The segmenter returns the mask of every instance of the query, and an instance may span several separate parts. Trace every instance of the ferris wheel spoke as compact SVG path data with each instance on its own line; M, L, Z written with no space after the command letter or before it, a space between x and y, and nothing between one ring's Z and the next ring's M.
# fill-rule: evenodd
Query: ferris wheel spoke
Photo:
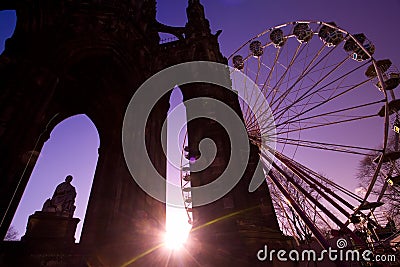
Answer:
M320 118L326 116L333 115L344 112L354 110L361 108L364 108L369 106L373 106L377 104L381 104L385 102L384 98L383 100L375 101L368 103L358 105L341 109L333 111L322 113L304 118L294 120L292 119L286 121L286 124L300 122L305 121L316 118ZM280 126L284 124L278 124Z
M298 194L293 196L294 199L302 198L300 202L302 211L307 217L317 228L321 233L321 226L315 221L317 221L316 217L318 216L318 217L322 218L321 214L316 210L315 205L313 206L311 202L304 196L299 196ZM298 217L294 214L293 213L293 209L291 204L287 203L288 208L292 213L292 218L288 218L289 224L290 225L294 225L294 226L297 230L298 235L303 237L304 239L308 238L305 236L306 232L303 226L303 225L308 228L307 229L311 230L310 229L306 223L302 220L302 224L299 220L298 222ZM330 228L332 227L331 226L327 221L323 219L322 222L323 222ZM302 228L302 230L298 229L298 227Z
M305 98L309 97L311 96L306 94L308 93L321 82L329 76L332 71L332 69L330 72L317 82L309 89L308 89L306 93L302 95L303 96L298 99L298 101L293 101L293 103L289 105L288 104L288 108L292 108L295 103L304 99ZM291 86L287 90L286 89L284 94L280 95L278 99L276 100L280 100L278 107L274 108L277 109L285 99L293 88L296 87L293 85ZM339 66L343 64L347 59L347 57L338 64L335 64L335 68L339 68ZM328 85L321 88L315 92L312 93L314 94L317 92L322 92L326 90L326 88L329 84ZM265 115L266 110L264 113L259 114L259 118ZM255 113L256 114L258 113L261 106L259 106ZM273 107L273 101L271 101L269 106ZM297 90L299 92L303 89L301 88ZM285 72L286 74L286 70L289 68L285 68ZM276 111L272 113L276 114ZM274 91L273 89L270 93ZM315 67L316 65L312 66ZM295 82L297 82L300 80L298 79L299 80ZM268 95L267 98L265 99L268 99ZM278 90L275 91L278 92ZM255 123L254 120L253 123ZM332 89L327 89L330 90ZM276 117L275 120L277 119Z
M308 98L309 102L315 94L326 91L341 89L340 84L335 87L331 89L327 87L341 80L345 77L359 69L360 67L354 69L339 77L314 91L312 91L317 84L315 84L302 95L302 96L295 100L290 104L278 111L273 111L275 121L279 121L285 113L292 109L298 105L304 100ZM366 80L361 82L360 83L350 87L350 88L335 95L332 95L328 98L320 102L316 105L305 110L304 110L291 118L292 120L323 105L339 97L344 95L365 84L371 80L370 78ZM259 117L264 117L269 110L265 110ZM284 124L288 123L288 119L287 121L279 124ZM326 75L321 79L325 79L327 77ZM307 102L304 106L305 107L307 106ZM330 71L327 75L329 75Z
M371 80L369 79L366 80L361 82L360 83L350 87L350 88L346 90L336 94L307 109L296 115L290 119L283 122L276 126L278 127L281 125L283 125L289 123L295 119L309 112L314 110L319 107L320 107L325 104L345 95L345 94L349 93L354 90L367 83L367 82ZM289 110L287 109L284 111L286 112ZM278 119L280 118L275 118Z
M335 92L339 89L344 88L346 88L350 86L341 86L340 83L335 87L331 88L327 87L339 80L345 77L347 75L343 75L343 76L338 78L322 87L313 92L310 92L312 90L307 90L311 93L304 95L300 98L293 101L289 106L284 109L283 109L278 112L282 115L278 115L277 118L278 119L287 111L295 106L296 106L304 100L308 98L308 101L302 106L310 105L309 102L315 94L318 94L324 92L331 91ZM352 91L352 90L358 88L370 80L368 79L365 81L360 83L353 86L352 86L347 90L336 95L330 95L328 98L321 102L316 106L308 109L304 111L304 110L296 116L300 116L336 98ZM353 70L354 71L357 69Z
M284 134L288 133L301 131L318 128L332 125L344 123L351 122L359 120L367 119L375 117L379 117L378 116L377 114L373 114L369 115L361 116L349 119L342 120L330 122L328 123L321 123L316 125L304 127L297 128L285 131L278 131L276 135Z
M383 100L380 100L358 105L353 106L331 111L310 116L302 118L293 119L294 117L298 117L299 113L301 116L300 112L293 111L294 116L288 112L286 116L281 117L281 120L284 120L284 122L277 122L275 127L281 129L282 127L297 123L310 124L314 124L319 123L311 120L315 119L324 120L327 122L330 122L329 118L337 117L338 118L357 118L360 116L352 115L347 115L346 112L351 111L354 113L356 113L358 109L361 112L363 108L374 106L378 104L381 104L385 102L384 98ZM271 117L266 119L260 119L252 121L252 125L256 123L260 128L265 130L267 129L271 129L272 126L271 121ZM322 102L315 102L311 105L320 106ZM329 102L333 97L332 98L325 101Z
M331 49L324 55L313 65L311 64L314 62L310 62L310 64L301 72L299 76L294 83L290 86L288 90L292 90L295 86L305 78L307 78L310 73L321 63L324 62L335 49L337 47L335 47ZM273 107L274 103L272 100L270 104L272 108ZM349 58L347 57L342 61L345 61Z
M298 166L299 166L299 168L303 170L310 175L323 182L342 193L346 195L359 202L361 202L362 198L356 194L341 186L335 183L331 180L318 173L303 165L298 162L292 160L292 164ZM287 157L286 157L289 161L291 159ZM349 208L353 208L352 206Z
M360 83L350 87L350 88L346 90L336 94L335 95L333 94L326 98L321 97L322 101L310 103L309 102L300 104L295 104L297 105L292 106L292 108L294 107L303 106L302 111L297 114L296 117L294 117L290 120L284 122L284 123L288 123L292 121L296 118L309 112L329 102L345 95L346 94L350 93L354 90L364 85L371 80L369 79ZM336 91L339 89L343 89L348 87L350 86L347 86L343 87L338 87L327 89L325 88L326 91ZM304 108L307 106L312 106L307 109ZM311 100L312 95L310 95L309 101ZM287 112L288 110L284 111Z
M333 228L331 224L325 219L322 216L322 211L317 209L316 205L312 203L309 199L305 197L303 202L304 208L305 206L304 210L308 211L308 215L318 228L322 231L322 228L319 222L317 222L317 217L330 229L332 229Z
M250 96L249 95L247 99L248 99L252 102L253 96L255 91L258 91L257 88L256 88L259 77L259 70L256 75L254 84L252 84L252 88ZM247 108L247 111L245 115L245 118L251 120L254 113L253 112L250 108ZM258 57L258 69L262 68L261 67L261 57L262 56ZM258 105L257 104L260 94L257 94L257 98L255 102L256 103L251 103L254 105ZM280 52L277 52L277 57L279 53ZM248 95L248 91L246 94ZM247 91L246 89L245 91Z
M344 226L341 221L328 210L325 206L312 196L302 187L289 175L280 167L274 162L270 162L270 163L274 169L275 170L279 172L279 174L283 176L290 184L294 186L294 187L298 192L303 194L306 195L309 200L313 202L313 204L317 205L319 209L320 209L326 214L330 217L330 219L334 221L338 226L342 227Z
M282 85L284 84L286 85L286 89L284 91L284 96L286 96L282 98L282 97L282 95L278 98L281 98L281 101L285 101L287 100L286 98L289 94L288 92L294 93L296 94L294 98L295 99L297 99L298 95L301 91L305 90L308 88L312 87L312 85L305 86L303 87L301 83L299 87L300 88L298 88L294 90L289 88L290 82L294 79L289 79L289 80L282 83ZM325 89L321 88L318 92L320 93L334 90L331 88L327 88ZM258 110L254 113L258 113L260 111ZM258 97L261 97L262 93L261 95L260 93ZM268 99L268 97L264 98L267 99ZM302 104L300 105L304 105L306 104ZM260 108L260 107L261 106L257 107ZM331 67L330 65L329 67ZM340 88L339 86L338 88Z
M300 50L300 48L303 48L301 43L297 46L295 53L294 51L294 53L290 62L289 65L286 66L285 69L284 73L281 75L275 85L271 90L272 93L273 91L273 94L271 98L271 102L273 102L278 90L275 90L275 89L280 87L288 72L290 70L294 63L296 59L303 49ZM291 91L289 90L288 90L289 92ZM282 49L281 47L280 49Z
M269 69L269 71L260 91L263 92L264 92L265 87L268 87L270 80L273 75L273 73L276 67L276 65L278 61L280 55L282 51L282 49L277 49L277 53L276 51L275 56L273 63L271 67L269 67L265 65L263 65Z
M290 184L294 186L294 189L298 191L298 192L307 196L306 198L310 201L315 205L335 223L341 229L349 234L353 235L350 229L349 229L332 213L319 201L311 195L302 187L289 175L280 167L273 161L270 161L268 156L263 155L261 158L267 162L267 164L271 164L274 171L268 173L268 176L271 177L274 183L279 189L289 200L293 205L296 203L292 203L293 199L290 195L287 190L280 186L279 180L278 180L273 173L276 171L286 179ZM315 227L312 221L308 218L306 214L303 215L303 220L310 224L309 227ZM304 213L301 207L297 212ZM318 235L318 232L313 234Z
M262 87L258 93L257 92L257 97L253 105L258 108L252 112L257 115L262 107L262 105L258 103L259 100L264 101L264 95L266 94L265 87L267 87L267 88L273 73L282 51L283 51L282 48L276 50L274 61L271 68L268 67L269 71L265 81L262 85ZM253 91L256 91L254 90L253 89L251 97L248 99L252 100Z
M315 176L314 172L310 172L308 168L301 164L285 156L281 153L278 152L274 155L278 158L294 173L303 180L309 184L311 188L321 188L325 192L330 195L343 204L348 208L352 210L354 209L354 206L334 192L334 191L325 185L324 184L328 184L325 179L321 179L321 175ZM331 203L336 204L336 202L331 199L324 196L325 193L318 192L326 199ZM346 211L342 212L343 208L339 206L337 209L343 213L347 218L349 214ZM333 183L331 180L329 184ZM336 188L341 187L335 186Z
M244 119L246 120L248 115L250 111L249 112L250 107L244 101L240 101L240 104L243 111ZM244 100L249 99L247 90L244 90ZM246 89L248 83L247 79L244 79L244 85ZM246 72L245 74L247 78L248 72L248 68L246 68ZM258 67L257 74L259 71L259 65Z
M288 138L277 138L276 142L282 144L296 146L300 146L310 148L323 150L327 150L339 152L353 154L368 156L371 154L367 152L382 152L382 150L381 150L370 148L361 147L345 145L327 143L310 141L290 139ZM368 151L366 152L361 152L363 151Z
M281 116L289 109L294 105L308 98L313 96L315 93L319 92L323 89L325 89L329 86L346 77L357 70L361 68L361 66L357 67L346 73L337 78L323 86L319 88L314 91L312 90L315 88L326 79L345 62L348 58L346 58L340 62L335 68L331 70L326 74L309 89L304 93L297 99L294 100L293 103L286 107L278 111L279 110L274 110L275 117L278 119ZM362 83L359 84L351 88L352 89L356 88L362 84ZM369 81L370 79L366 80Z
M310 68L311 65L313 64L320 54L318 53L301 73L294 83L289 86L291 87L287 87L285 91L290 91L294 88L296 87L296 86L299 82L302 83L304 79L302 79L308 77L308 74L312 73L312 70L316 67L330 54L333 49L331 49L328 53L321 58L317 63ZM266 100L270 98L270 94L275 90L271 90L269 94L266 96ZM274 104L274 103L273 98L269 103L272 108ZM278 97L277 101L281 99L282 99L282 95ZM322 49L326 47L325 46L323 46L320 51L321 52L324 50ZM278 91L280 90L276 90L275 95ZM285 69L287 69L286 66Z
M327 46L323 44L317 52L316 52L314 56L310 61L307 66L303 66L303 72L300 74L303 75L307 71L323 52ZM307 47L307 51L306 55L304 59L304 65L306 62L306 60L305 60L308 56L308 50L309 46L307 42L306 47ZM308 72L311 73L313 72ZM301 60L303 60L302 58ZM316 65L318 65L317 63ZM314 66L313 68L315 68Z
M318 228L313 224L312 220L310 220L306 214L302 209L292 197L288 191L284 188L276 177L273 172L269 172L267 176L271 181L278 189L281 193L291 204L291 205L296 212L301 218L309 228L310 230L315 236L323 248L328 248L329 244Z
M268 177L274 177L275 171L293 186L295 190L304 196L304 199L302 203L303 208L301 208L297 211L304 214L302 217L303 220L308 217L308 222L312 221L310 227L315 227L315 220L313 221L307 211L308 211L312 208L316 209L317 206L320 211L324 214L335 224L344 232L351 236L357 244L362 244L362 240L357 236L334 214L327 209L326 205L322 204L320 200L316 198L316 196L311 195L307 190L294 180L292 176L287 174L283 169L276 165L277 164L272 163L273 167L273 171L268 174ZM329 203L336 208L343 214L346 220L350 215L346 210L325 194L319 191L319 196L330 202ZM286 185L286 193L290 196L286 197L290 200L296 199L296 198L292 197L290 191ZM282 183L282 179L280 182L276 177L274 183ZM309 208L306 207L306 203L309 204ZM351 204L346 204L349 205L351 208ZM311 187L314 189L317 187ZM299 201L297 196L297 202Z
M272 186L270 186L271 192L273 197L272 198L272 202L278 207L274 209L279 212L279 210L282 214L283 212L284 218L282 218L283 216L278 216L278 219L283 229L286 229L287 232L291 233L293 237L294 237L297 244L297 245L301 245L297 237L297 235L293 227L292 222L292 221L289 216L284 205L283 206L283 201L281 195L282 194L277 193L277 190L273 183Z
M296 78L294 76L293 78L289 78L280 85L286 85L286 86L285 90L282 91L286 92L287 90L291 90L291 92L298 92L307 88L308 87L304 87L300 84L301 85L297 87L299 88L295 90L293 90L294 88L289 87ZM311 75L315 73L320 73L320 72L331 68L337 65L339 63L333 63L333 64L326 66L324 66L309 73L309 75ZM311 81L311 82L315 83L316 81L312 78L308 76L305 77ZM266 67L269 68L268 66L265 66L265 64L262 64ZM303 80L300 82L304 82L304 78ZM312 85L308 86L311 87L311 86Z
M292 91L296 86L292 86L292 84L289 88L290 81L287 81L287 85L285 91L284 89L284 93L279 96L279 100L278 98L274 103L274 99L271 99L270 104L271 102L271 107L273 107L274 113L277 109L278 110L282 103L285 99ZM314 84L311 88L311 89L316 86L319 82L317 81L315 81L311 78L309 77L312 75L307 75L306 78L311 80ZM304 79L302 79L298 90L294 90L299 92L304 89L302 85L303 85ZM321 69L329 69L327 68L329 67L325 66ZM324 79L321 79L321 76L319 79L321 83ZM339 67L337 63L333 66ZM312 72L308 73L310 74L314 73ZM348 59L346 58L344 61L345 61ZM328 78L329 74L329 72L327 76Z
M368 196L362 197L334 182L338 175L332 168L321 170L326 164L317 164L321 155L330 155L334 161L342 156L351 159L360 160L366 156L385 155L386 145L381 149L374 146L381 143L386 144L388 139L389 115L393 113L389 106L386 91L368 91L367 83L371 82L380 89L392 73L380 68L387 60L378 64L372 57L374 50L373 44L362 34L353 35L332 23L309 21L298 21L268 29L250 40L238 50L243 56L235 53L232 63L237 70L249 75L256 85L248 83L240 95L244 100L240 102L250 142L258 146L261 163L272 168L266 174L281 229L290 235L307 237L310 232L324 245L322 229L345 229L345 235L354 235L348 226L352 222L357 229L357 222L348 220L355 214L363 218L362 223L371 220L366 213L358 211ZM363 138L355 139L353 135L341 134L345 128L350 131L363 129L380 123L383 134L365 134ZM374 172L370 180L369 192L383 166L381 162L371 167ZM345 165L355 171L356 164L349 162ZM310 163L310 167L300 164L304 160ZM321 175L319 171L328 171L327 175ZM243 51L248 44L251 50ZM344 175L353 176L350 172Z
M356 194L341 186L333 182L332 180L328 179L319 173L316 172L304 165L286 156L275 149L269 146L265 146L264 148L270 153L275 156L284 161L287 163L288 162L293 166L300 170L304 173L309 177L314 177L314 182L318 180L320 183L324 183L328 185L346 195L350 197L358 202L362 202L362 198ZM260 155L261 158L266 156L266 153L261 152ZM328 188L327 192L332 193L330 194L334 193L333 191ZM348 207L353 208L353 205Z

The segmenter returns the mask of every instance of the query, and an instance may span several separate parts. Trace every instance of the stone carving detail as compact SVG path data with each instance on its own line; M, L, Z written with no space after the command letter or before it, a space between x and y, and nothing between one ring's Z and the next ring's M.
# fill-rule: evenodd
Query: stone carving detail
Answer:
M75 203L76 193L75 187L70 184L73 178L71 175L68 175L62 183L57 186L51 199L50 198L46 200L41 211L46 212L54 213L58 216L68 217L72 218L76 207L74 204Z

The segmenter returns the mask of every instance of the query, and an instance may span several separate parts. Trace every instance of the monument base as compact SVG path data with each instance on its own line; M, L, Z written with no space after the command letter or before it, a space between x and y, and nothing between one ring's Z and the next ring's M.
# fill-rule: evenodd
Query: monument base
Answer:
M25 235L21 239L21 241L30 242L39 242L42 244L60 244L58 245L75 244L75 239L74 237L77 225L81 219L75 218L71 218L59 216L55 215L55 213L44 212L40 211L36 211L33 215L29 216L27 227Z
M36 211L33 215L29 216L25 235L21 239L21 241L6 241L0 242L0 266L9 267L31 266L74 267L87 267L86 261L90 252L79 244L76 244L74 237L77 225L81 221L77 218L62 217L51 212Z

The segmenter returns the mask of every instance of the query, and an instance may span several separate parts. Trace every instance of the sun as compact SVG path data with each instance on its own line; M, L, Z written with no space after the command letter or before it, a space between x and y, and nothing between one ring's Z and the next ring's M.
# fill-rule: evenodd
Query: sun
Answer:
M186 242L187 236L186 236L168 231L170 232L166 232L164 238L164 243L165 247L171 250L178 250L182 248Z
M178 250L182 248L186 242L188 238L191 227L187 222L186 214L184 210L175 208L168 208L167 211L166 232L164 235L164 246L172 250Z

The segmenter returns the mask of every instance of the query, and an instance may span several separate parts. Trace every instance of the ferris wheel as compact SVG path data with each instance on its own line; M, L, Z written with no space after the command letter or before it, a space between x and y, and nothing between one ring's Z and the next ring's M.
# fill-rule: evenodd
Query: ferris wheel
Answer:
M398 145L400 128L399 116L400 100L396 99L394 91L400 83L400 73L389 59L377 60L373 58L375 47L364 34L350 34L332 22L328 23L315 21L298 21L280 25L266 30L247 41L230 56L232 87L238 94L244 120L250 141L258 146L260 158L265 167L265 178L268 183L275 210L283 233L294 237L298 244L314 237L327 249L329 236L347 236L355 245L391 249L393 236L399 235L399 230L384 228L376 210L383 205L381 201L388 187L392 187L400 193L397 187L400 183L400 167L395 164L400 157ZM189 223L193 223L190 172L190 159L185 138L181 158L181 181L182 195ZM366 176L369 185L361 195L347 189L349 182L356 180L359 163L370 159ZM235 80L242 74L251 79L251 83ZM392 131L395 139L394 146L390 147L388 141ZM371 193L379 191L379 195L374 199Z
M398 147L399 120L397 114L400 109L400 101L396 100L394 90L400 83L400 74L388 59L374 60L375 45L362 33L352 35L335 24L315 21L298 21L280 25L266 30L250 39L228 58L233 68L249 77L260 90L255 90L253 85L238 91L243 115L250 140L259 147L261 161L269 167L265 172L275 209L283 232L296 238L299 242L314 235L322 246L327 246L327 230L332 234L342 234L351 237L356 243L383 242L389 236L376 234L382 228L373 212L382 205L381 199L389 184L396 186L399 173L395 161L400 158ZM360 162L367 157L375 159L369 166L369 184L362 196L345 188L347 183L355 179ZM378 198L371 200L371 192L376 189L378 179L385 179ZM396 131L395 147L390 151L387 146L391 127ZM260 102L267 102L273 119L263 116L267 113ZM272 146L262 140L273 141L276 145ZM236 75L231 75L234 88ZM372 234L370 228L376 229Z

